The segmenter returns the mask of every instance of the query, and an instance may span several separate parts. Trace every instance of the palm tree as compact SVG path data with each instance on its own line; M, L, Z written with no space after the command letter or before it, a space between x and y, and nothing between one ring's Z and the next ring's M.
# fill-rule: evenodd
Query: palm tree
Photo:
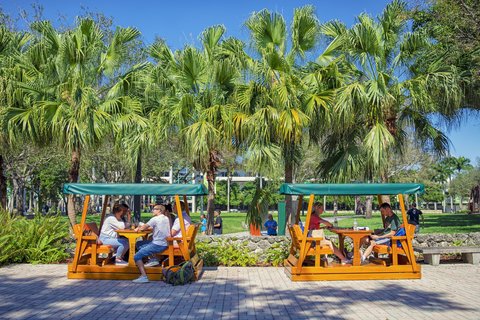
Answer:
M161 131L161 135L179 135L184 153L196 170L205 173L209 192L207 206L208 217L207 234L211 234L213 227L213 217L215 193L215 177L222 158L221 150L233 147L232 136L232 114L233 110L232 99L236 79L239 75L238 67L240 63L236 57L240 52L241 42L233 38L223 39L225 28L221 26L214 26L206 29L201 35L202 50L189 46L180 51L173 53L163 41L157 41L150 49L150 54L156 62L148 76L146 90L152 103L153 110L152 115Z
M274 171L276 163L282 163L286 183L294 182L294 171L300 160L301 142L307 135L307 130L311 125L314 131L326 121L327 110L333 93L326 85L321 76L324 65L328 65L327 61L321 61L322 65L311 65L307 77L299 65L316 46L318 42L320 24L314 12L313 6L306 6L294 10L293 21L288 34L286 23L282 15L278 13L272 13L266 9L252 14L245 24L250 32L251 46L254 50L252 56L246 59L247 72L245 74L246 83L238 86L235 97L241 111L234 116L238 140L245 143L247 159L258 171ZM292 212L291 197L286 197L287 216Z
M457 173L461 173L461 171L472 168L472 166L470 163L470 159L469 159L465 157L461 156L457 158L453 158L455 159L455 168L457 171Z
M432 151L440 155L446 154L449 146L448 138L433 124L431 116L437 114L447 117L454 115L461 97L458 74L455 69L444 65L430 52L431 42L422 32L410 32L405 3L395 0L387 6L376 20L366 14L361 14L354 25L350 28L337 21L329 22L322 27L322 32L332 40L333 52L338 58L337 62L348 76L338 91L330 134L326 136L322 146L325 156L318 168L323 176L342 181L354 179L373 181L387 181L387 175L390 159L401 156L406 137L412 134L419 149ZM418 61L428 61L428 67L419 68Z
M94 20L85 18L78 20L75 28L61 33L56 31L48 21L34 22L31 27L38 33L37 46L31 49L31 53L19 62L26 72L33 75L32 80L16 83L25 95L30 98L32 102L20 108L8 108L9 127L14 128L24 128L31 138L48 140L52 140L71 154L71 162L68 174L70 183L78 181L82 150L97 146L105 135L111 131L111 117L132 101L122 96L113 96L107 93L115 82L116 75L127 53L127 44L139 36L139 32L133 28L117 28L109 41ZM75 222L74 196L68 195L68 213L72 226Z
M14 107L21 106L24 102L22 98L18 93L14 85L16 81L20 81L28 77L16 63L17 59L27 51L33 37L28 32L17 32L9 30L5 25L1 25L0 28L0 149L2 150L0 154L0 207L6 209L7 197L7 180L4 171L4 152L14 144L17 139L14 135L10 134L7 125L6 111L8 107Z

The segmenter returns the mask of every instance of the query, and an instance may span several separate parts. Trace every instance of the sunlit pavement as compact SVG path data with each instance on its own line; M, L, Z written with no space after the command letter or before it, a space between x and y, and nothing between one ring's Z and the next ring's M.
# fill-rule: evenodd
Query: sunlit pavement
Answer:
M419 280L308 282L291 282L284 273L282 268L251 268L223 267L206 269L200 281L189 285L173 287L162 282L153 282L146 284L135 284L130 281L67 280L66 275L67 265L17 265L0 268L0 319L186 319L385 319L480 319L480 267L467 264L446 264L435 267L423 265L423 278Z

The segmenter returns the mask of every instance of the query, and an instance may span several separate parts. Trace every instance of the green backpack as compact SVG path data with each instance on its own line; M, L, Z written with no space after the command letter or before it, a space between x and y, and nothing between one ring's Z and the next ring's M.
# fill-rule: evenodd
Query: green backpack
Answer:
M162 270L164 276L165 282L174 286L178 285L182 285L193 282L195 276L194 272L195 272L193 265L191 261L186 261L180 264L172 266Z

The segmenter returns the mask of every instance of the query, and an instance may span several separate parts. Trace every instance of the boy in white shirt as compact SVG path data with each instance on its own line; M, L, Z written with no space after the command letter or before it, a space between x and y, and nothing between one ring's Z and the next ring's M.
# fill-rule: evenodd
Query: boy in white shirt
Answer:
M155 205L153 209L153 217L145 224L136 228L136 231L141 231L149 229L153 229L153 237L152 241L145 241L139 242L140 250L135 254L134 259L137 266L142 276L132 281L136 283L144 283L149 282L145 269L143 258L162 252L167 249L168 245L166 239L170 234L170 230L169 232L170 225L168 217L164 215L165 211L165 206L161 205Z

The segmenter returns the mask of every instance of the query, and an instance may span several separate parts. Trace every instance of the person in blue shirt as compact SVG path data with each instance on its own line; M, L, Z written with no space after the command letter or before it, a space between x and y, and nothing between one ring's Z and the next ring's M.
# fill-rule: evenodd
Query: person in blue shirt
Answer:
M264 225L267 230L267 234L270 236L276 236L277 234L277 223L273 218L272 214L268 214L268 219L265 223Z
M205 235L206 230L207 226L207 220L205 214L201 214L200 218L201 222L201 225L200 230L202 235Z

